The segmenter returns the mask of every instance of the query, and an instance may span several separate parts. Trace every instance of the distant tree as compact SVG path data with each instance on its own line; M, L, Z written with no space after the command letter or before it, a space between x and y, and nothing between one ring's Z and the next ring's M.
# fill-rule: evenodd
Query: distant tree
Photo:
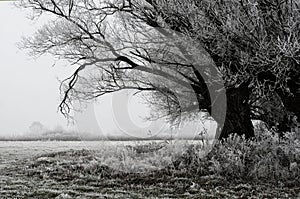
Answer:
M167 116L172 123L182 116L197 116L199 111L204 112L215 120L221 127L220 138L226 137L233 132L251 138L254 134L251 119L260 119L272 126L279 124L283 130L288 127L284 124L291 114L300 117L299 104L299 76L300 50L299 33L300 3L296 0L252 0L227 1L219 0L194 0L188 1L172 0L120 0L106 1L80 0L76 1L34 0L22 0L20 6L33 9L35 18L45 13L53 14L57 19L41 28L33 37L24 40L24 47L31 49L34 56L49 53L68 60L77 67L72 76L63 81L61 88L63 99L59 107L63 114L68 115L75 100L92 100L105 94L127 89L133 89L143 92L151 92L148 99L150 103L156 107L159 116ZM222 104L225 93L227 100ZM221 111L226 106L226 113ZM280 110L273 113L274 108Z
M45 136L50 135L60 135L65 133L66 132L62 126L60 125L56 125L53 129L49 130L48 130L45 132L44 133Z
M45 126L40 122L38 121L36 121L32 123L29 127L29 133L31 134L38 135L42 135L46 130Z
M54 129L52 130L58 134L63 134L65 132L64 128L60 125L56 125Z

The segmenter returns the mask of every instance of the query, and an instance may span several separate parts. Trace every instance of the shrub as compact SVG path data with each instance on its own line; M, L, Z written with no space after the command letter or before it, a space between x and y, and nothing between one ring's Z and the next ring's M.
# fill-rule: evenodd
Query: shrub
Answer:
M282 138L261 126L257 126L255 130L256 134L255 138L248 140L243 137L233 135L226 139L216 142L211 152L205 157L200 157L194 154L197 154L196 150L188 153L188 157L191 159L186 166L191 173L198 173L198 175L219 175L224 177L229 180L255 180L265 182L269 181L282 182L288 182L299 183L298 177L300 173L300 142L297 138L297 132L286 133L283 138Z

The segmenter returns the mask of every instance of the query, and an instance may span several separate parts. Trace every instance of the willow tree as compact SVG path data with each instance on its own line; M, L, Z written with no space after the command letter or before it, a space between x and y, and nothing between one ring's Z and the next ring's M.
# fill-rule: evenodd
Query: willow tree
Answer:
M220 138L227 137L230 133L245 134L247 138L254 135L251 119L260 119L271 125L282 124L287 117L287 111L299 117L299 80L300 47L299 40L299 1L242 0L238 1L204 0L181 1L155 0L115 0L105 1L83 0L74 1L36 0L24 0L19 4L23 7L32 9L36 17L46 13L52 14L56 19L43 27L33 36L24 40L24 47L31 49L33 55L49 53L60 59L65 59L77 67L72 75L61 83L62 101L59 107L63 114L69 115L74 101L95 99L105 94L127 89L133 89L142 92L151 92L149 103L159 108L159 114L167 117L172 123L184 115L195 115L199 112L204 112L211 116L219 125L221 130ZM273 114L274 107L279 109L278 114Z
M291 116L300 117L299 66L299 36L300 32L299 23L299 12L300 2L280 0L276 1L264 0L250 1L246 0L234 1L213 1L197 0L184 2L176 1L165 1L147 0L151 7L152 16L160 16L170 28L189 36L202 43L205 50L209 53L217 67L222 71L226 85L228 111L223 131L231 131L231 129L248 132L240 129L251 128L249 119L259 119L265 121L271 126L277 125L280 130L288 130L290 123L288 123ZM157 17L146 17L150 14L145 13L144 21L152 25L157 21Z

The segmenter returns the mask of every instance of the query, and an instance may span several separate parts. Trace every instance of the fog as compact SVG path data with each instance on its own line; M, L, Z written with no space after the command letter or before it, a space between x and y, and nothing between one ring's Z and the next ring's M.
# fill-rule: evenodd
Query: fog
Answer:
M8 2L0 1L0 53L1 57L0 68L0 136L26 134L29 130L30 125L34 122L39 122L49 129L59 126L67 130L86 131L98 134L124 134L136 136L146 136L150 132L154 134L165 133L168 127L163 121L153 122L145 122L143 118L148 115L149 109L137 99L132 97L126 92L109 95L99 99L97 103L89 104L84 111L80 113L76 113L74 123L69 123L57 110L60 100L59 85L59 81L71 75L72 69L66 62L56 61L51 55L47 55L34 59L28 55L28 52L18 49L17 44L21 42L22 37L32 35L38 28L50 19L44 16L37 21L31 21L28 17L30 13L15 7L12 2ZM194 124L190 124L187 128L192 130L196 128Z

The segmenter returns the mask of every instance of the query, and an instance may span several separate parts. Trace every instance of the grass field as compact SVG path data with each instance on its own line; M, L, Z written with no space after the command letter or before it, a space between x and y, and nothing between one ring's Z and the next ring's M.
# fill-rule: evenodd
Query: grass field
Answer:
M256 140L248 141L234 136L222 143L217 143L212 151L209 145L186 142L168 143L159 141L155 142L140 143L134 142L115 143L77 142L21 142L1 143L0 174L0 198L300 198L300 149L299 140L295 139L292 133L282 141L274 135L257 136Z

